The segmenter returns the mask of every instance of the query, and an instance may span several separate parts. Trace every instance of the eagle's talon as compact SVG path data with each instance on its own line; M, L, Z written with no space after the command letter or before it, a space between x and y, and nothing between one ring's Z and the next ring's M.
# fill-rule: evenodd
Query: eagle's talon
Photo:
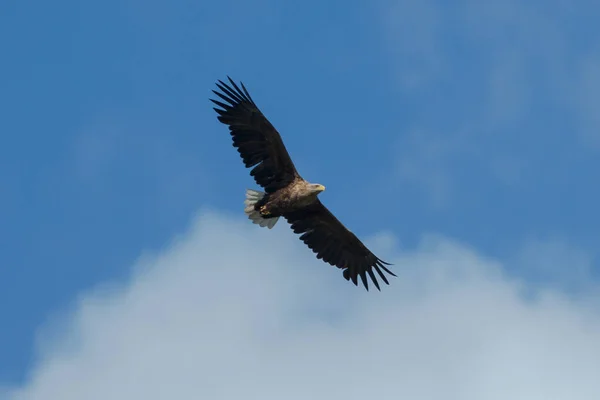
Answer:
M270 215L270 212L267 211L266 206L267 205L264 205L259 208L259 213L260 211L261 215L266 216Z

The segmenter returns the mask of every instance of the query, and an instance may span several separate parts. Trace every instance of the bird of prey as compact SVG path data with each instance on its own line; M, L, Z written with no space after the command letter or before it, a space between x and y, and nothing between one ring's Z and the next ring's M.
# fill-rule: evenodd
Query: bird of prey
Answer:
M233 145L238 151L246 168L252 168L250 174L265 192L247 189L245 203L245 213L254 224L271 229L282 216L296 234L301 234L300 239L315 253L317 258L343 270L343 277L357 286L359 276L367 292L369 288L367 277L367 273L377 289L381 290L373 269L377 272L380 278L389 285L388 279L381 270L395 276L385 265L391 265L376 256L324 206L317 196L326 189L323 185L308 182L302 178L296 169L279 133L259 109L241 81L241 88L229 77L230 86L219 79L217 85L221 92L212 90L221 100L209 99L220 108L212 108L217 112L219 121L229 127Z

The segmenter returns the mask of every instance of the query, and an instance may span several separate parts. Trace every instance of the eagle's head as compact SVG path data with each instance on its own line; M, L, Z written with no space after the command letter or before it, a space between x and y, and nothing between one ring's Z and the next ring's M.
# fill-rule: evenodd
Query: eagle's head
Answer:
M321 184L310 184L309 189L310 187L311 193L318 194L324 191L326 187Z

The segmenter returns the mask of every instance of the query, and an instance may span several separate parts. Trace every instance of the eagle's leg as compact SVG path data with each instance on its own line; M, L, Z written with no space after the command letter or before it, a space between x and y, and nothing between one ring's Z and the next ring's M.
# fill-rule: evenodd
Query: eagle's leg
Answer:
M268 209L266 204L259 207L259 211L262 217L267 217L271 216L271 212Z
M280 218L273 215L267 206L268 202L268 197L265 193L250 189L246 191L245 209L243 210L252 222L262 227L268 227L270 230Z

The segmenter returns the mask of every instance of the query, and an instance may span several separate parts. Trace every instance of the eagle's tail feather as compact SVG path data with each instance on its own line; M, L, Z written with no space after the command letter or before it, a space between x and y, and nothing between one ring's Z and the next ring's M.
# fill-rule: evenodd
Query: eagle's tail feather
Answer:
M251 221L255 224L257 224L262 227L266 227L272 229L275 225L279 218L279 217L264 218L258 211L254 209L255 204L261 200L265 195L266 193L250 189L247 189L246 192L245 207L244 211Z

